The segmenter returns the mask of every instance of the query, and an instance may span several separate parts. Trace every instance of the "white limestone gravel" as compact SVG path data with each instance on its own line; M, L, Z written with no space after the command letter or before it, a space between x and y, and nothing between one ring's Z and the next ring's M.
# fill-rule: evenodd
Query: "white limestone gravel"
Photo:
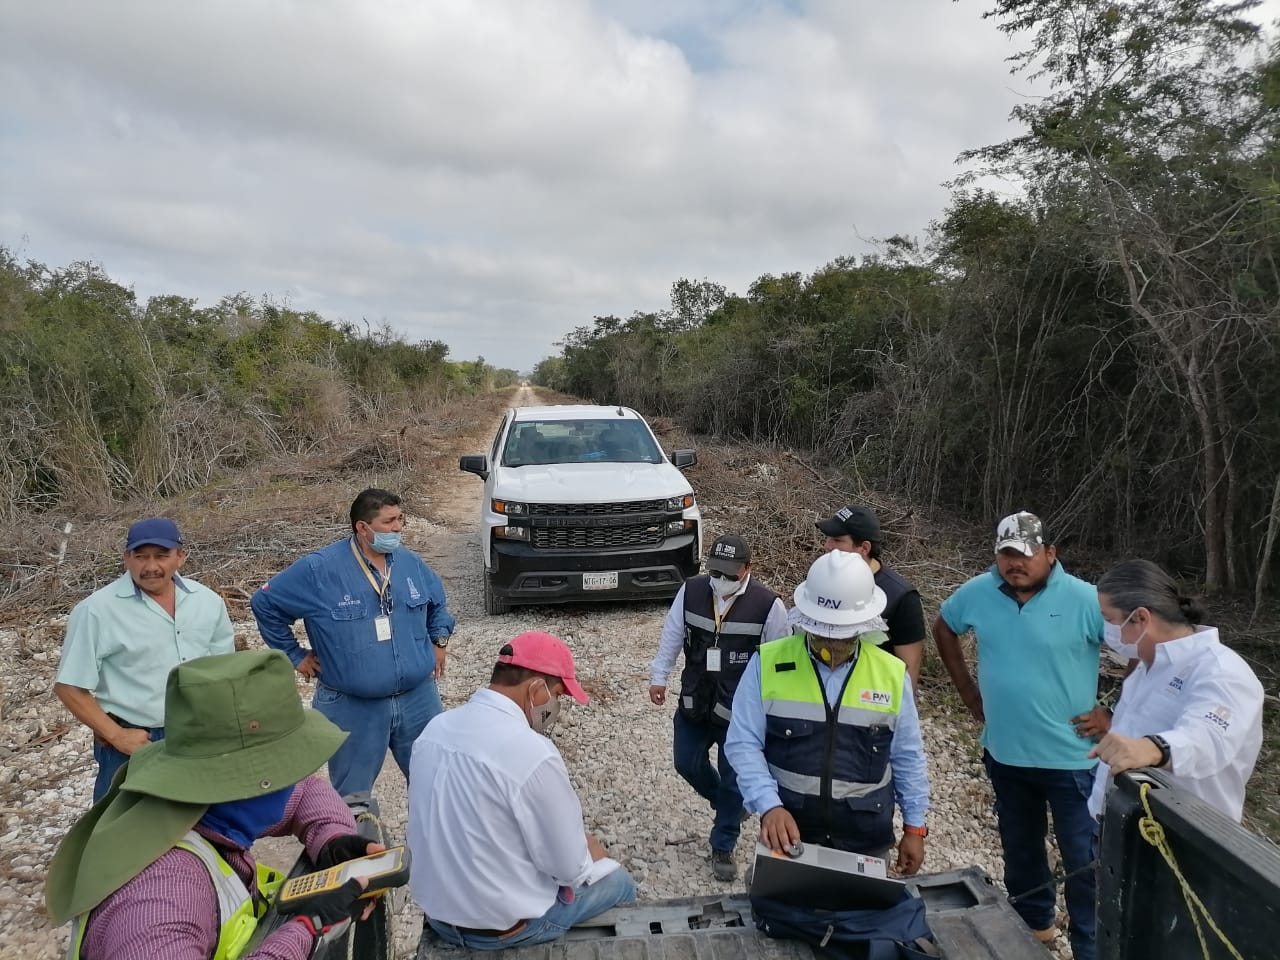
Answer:
M592 699L586 707L567 703L552 737L562 751L582 801L586 823L636 878L643 898L665 898L724 892L736 886L714 880L708 857L709 807L676 775L671 762L672 697L664 709L651 705L647 697L649 661L654 653L666 605L660 602L524 608L500 617L486 617L482 605L476 504L480 486L466 478L433 503L432 518L416 518L405 537L443 577L457 625L441 690L447 706L457 705L486 682L500 644L525 629L543 629L562 637L574 652L580 676ZM0 960L51 960L64 950L65 932L52 929L41 907L44 870L64 830L88 807L93 774L89 733L64 713L50 692L64 623L54 622L29 630L0 634L0 681L3 685L0 790ZM925 869L933 872L976 863L999 880L1001 865L990 791L980 765L974 725L947 712L940 696L926 697L921 709L934 797ZM389 757L376 791L386 822L394 834L403 838L406 805L405 782ZM395 897L398 957L411 957L421 928L421 913L403 891ZM289 840L262 843L260 852L278 866L288 866L297 848ZM744 826L736 858L744 870L759 821L753 817ZM237 627L253 646L260 643L251 622ZM1068 958L1065 936L1059 936L1053 952ZM65 735L42 739L64 725L71 728Z

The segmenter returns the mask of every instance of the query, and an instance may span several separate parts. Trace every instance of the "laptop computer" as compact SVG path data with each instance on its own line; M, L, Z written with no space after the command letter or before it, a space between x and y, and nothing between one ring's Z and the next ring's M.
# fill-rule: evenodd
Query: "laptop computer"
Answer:
M887 865L882 859L807 843L798 857L777 853L757 841L753 875L749 895L767 897L798 906L829 910L879 909L895 905L907 896L904 880L887 877Z

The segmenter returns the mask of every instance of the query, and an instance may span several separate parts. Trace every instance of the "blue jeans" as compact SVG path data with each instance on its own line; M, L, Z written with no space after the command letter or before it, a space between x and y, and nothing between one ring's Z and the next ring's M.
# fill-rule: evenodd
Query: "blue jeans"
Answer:
M407 781L413 743L431 719L443 710L436 682L430 677L416 688L399 694L382 698L363 698L345 694L319 681L312 706L349 735L328 762L330 782L341 796L364 791L372 793L374 783L382 767L388 748Z
M712 723L700 724L689 720L677 709L674 720L673 749L675 770L714 808L715 814L709 843L713 850L732 851L738 841L743 809L743 800L737 786L736 774L724 755L724 741L728 727ZM717 748L717 764L713 768L708 754L713 745Z
M109 790L115 774L128 759L128 755L101 741L96 735L93 740L93 750L98 769L93 791L93 803L100 801ZM153 742L164 738L163 727L150 730L150 739ZM128 724L121 724L131 729L141 729Z
M985 750L983 760L996 796L995 807L1004 855L1006 888L1011 899L1043 885L1050 885L1013 902L1014 909L1030 927L1039 931L1053 926L1057 885L1052 883L1045 845L1048 826L1047 810L1052 812L1054 831L1065 872L1072 875L1065 882L1065 899L1070 921L1070 940L1075 960L1094 960L1096 920L1096 870L1086 869L1092 860L1095 825L1087 804L1094 778L1093 769L1064 770L1010 766L997 762Z
M595 916L619 904L635 900L636 890L633 879L625 869L618 868L589 886L584 884L575 888L573 901L567 904L559 897L542 917L527 920L523 928L506 937L488 937L462 933L453 925L429 918L428 922L441 939L452 944L476 950L500 950L517 946L543 943L559 938L571 927Z

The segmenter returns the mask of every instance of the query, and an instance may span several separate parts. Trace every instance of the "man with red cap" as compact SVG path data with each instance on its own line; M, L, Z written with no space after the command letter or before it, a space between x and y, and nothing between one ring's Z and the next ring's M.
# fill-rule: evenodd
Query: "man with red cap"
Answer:
M558 715L559 697L566 694L582 705L589 700L576 678L573 656L563 642L547 633L526 632L501 647L488 687L476 691L468 702L433 719L414 744L410 766L408 842L412 855L410 887L436 935L446 942L476 950L493 950L552 941L572 926L636 896L633 879L584 828L581 807L557 747L544 735Z

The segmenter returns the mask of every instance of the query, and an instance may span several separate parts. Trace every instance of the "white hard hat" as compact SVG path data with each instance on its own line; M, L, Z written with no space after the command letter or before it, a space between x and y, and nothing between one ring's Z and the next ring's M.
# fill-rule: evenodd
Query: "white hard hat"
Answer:
M838 551L831 551L820 556L811 566L806 580L798 585L794 594L794 607L811 620L836 626L848 626L865 622L881 614L887 605L887 595L874 583L874 575L861 554Z

